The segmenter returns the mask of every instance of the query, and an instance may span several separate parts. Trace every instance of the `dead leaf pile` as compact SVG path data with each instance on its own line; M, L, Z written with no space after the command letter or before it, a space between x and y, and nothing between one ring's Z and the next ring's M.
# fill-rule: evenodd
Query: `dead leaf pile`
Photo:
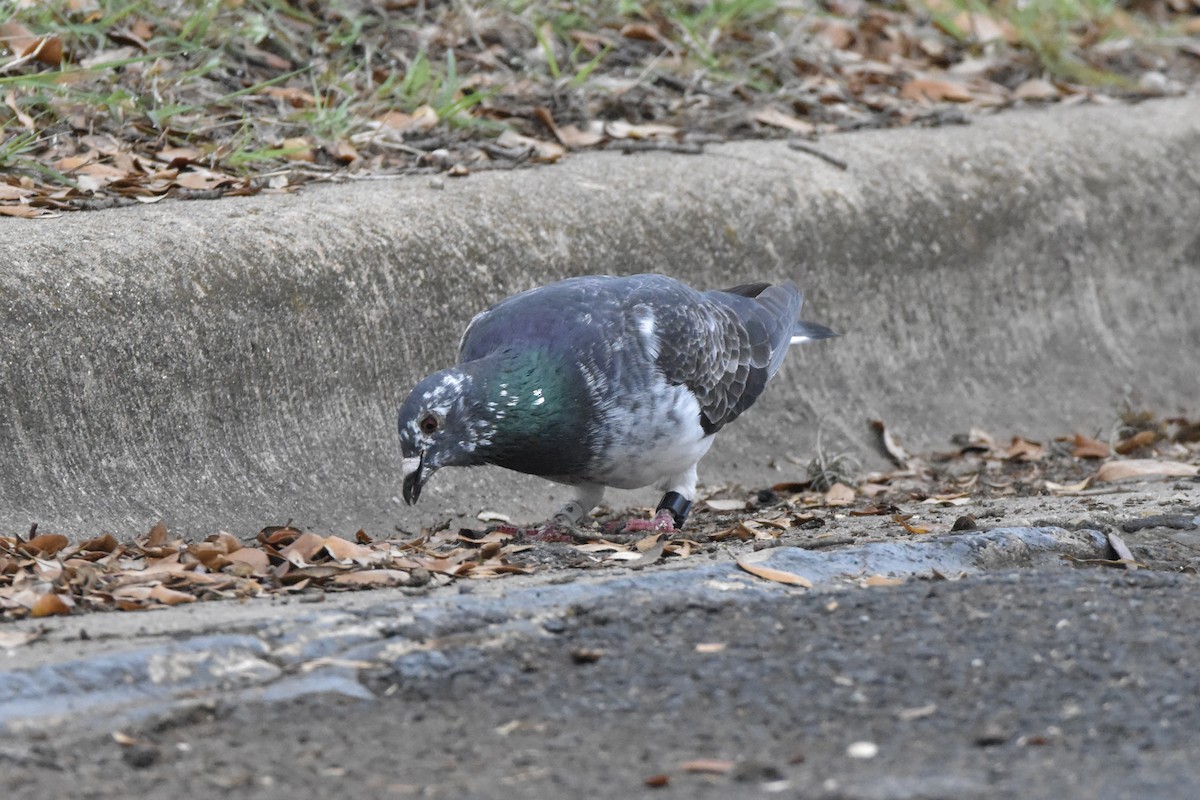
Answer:
M171 537L161 522L144 537L123 544L109 533L75 545L60 534L36 534L27 539L0 536L0 618L38 617L67 614L77 610L141 610L206 600L243 598L316 589L334 591L390 586L418 586L460 578L483 579L528 572L508 559L528 546L511 544L512 537L496 534L469 540L446 531L405 540L373 541L361 531L354 541L302 531L288 526L265 528L249 543L223 531L197 543Z

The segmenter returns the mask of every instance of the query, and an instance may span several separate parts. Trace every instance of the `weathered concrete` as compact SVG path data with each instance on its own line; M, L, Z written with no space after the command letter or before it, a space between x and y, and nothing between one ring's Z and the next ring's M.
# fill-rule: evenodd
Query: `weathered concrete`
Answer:
M1036 435L1099 428L1129 391L1156 408L1194 410L1200 391L1200 227L1200 98L1007 115L961 128L863 133L830 138L820 145L852 165L846 174L780 143L745 143L713 148L708 156L587 154L548 169L447 179L439 190L425 177L314 188L293 196L166 204L36 221L8 220L0 228L0 519L0 530L24 530L32 520L65 533L138 532L161 516L184 532L243 531L288 518L330 531L377 530L486 507L524 516L544 515L564 491L494 470L445 471L431 482L418 513L399 505L393 418L398 403L418 376L452 360L459 332L473 312L503 295L573 273L662 271L703 286L794 277L808 293L808 315L848 333L843 339L798 351L758 407L723 434L700 470L708 482L769 480L771 461L811 454L818 425L827 449L868 450L867 418L884 417L916 448L936 445L972 425Z
M319 692L371 697L361 682L371 669L384 665L414 676L454 672L497 642L538 638L562 629L586 609L619 609L627 617L652 617L666 607L747 602L754 597L805 593L796 587L755 578L728 559L716 563L641 571L613 570L582 578L576 571L567 582L546 576L487 586L477 593L434 592L416 599L388 591L334 596L327 606L280 609L261 599L243 606L173 609L148 623L149 629L132 630L130 614L51 620L53 630L44 642L8 653L0 669L0 735L69 723L74 730L148 716L238 692L245 701L270 701ZM1047 528L1003 528L903 542L879 542L822 552L786 547L746 555L745 559L806 577L818 592L852 591L862 576L888 574L903 579L966 575L1023 568L1062 569L1064 555L1087 560L1107 557L1109 543L1100 531ZM26 620L15 624L17 630L33 628L46 620Z

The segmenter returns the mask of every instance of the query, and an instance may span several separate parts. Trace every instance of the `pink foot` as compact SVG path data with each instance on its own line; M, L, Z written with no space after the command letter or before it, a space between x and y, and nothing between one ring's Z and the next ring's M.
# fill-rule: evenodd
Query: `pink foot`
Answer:
M637 519L629 519L622 530L623 533L646 532L653 532L670 533L675 532L674 519L669 509L661 509L651 520Z

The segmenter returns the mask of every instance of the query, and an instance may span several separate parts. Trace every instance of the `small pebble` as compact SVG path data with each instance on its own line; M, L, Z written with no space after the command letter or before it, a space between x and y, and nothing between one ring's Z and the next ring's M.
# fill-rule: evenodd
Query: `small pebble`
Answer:
M879 748L876 743L868 741L860 741L852 743L848 746L846 752L849 757L859 759L869 759L873 758L878 754Z

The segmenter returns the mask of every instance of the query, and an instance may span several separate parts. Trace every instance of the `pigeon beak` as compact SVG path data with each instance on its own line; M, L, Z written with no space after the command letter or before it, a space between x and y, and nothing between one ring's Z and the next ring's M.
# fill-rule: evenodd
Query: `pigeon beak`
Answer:
M424 451L421 451L418 457L402 459L403 487L403 497L407 505L413 505L418 501L424 482L423 468L424 464Z

